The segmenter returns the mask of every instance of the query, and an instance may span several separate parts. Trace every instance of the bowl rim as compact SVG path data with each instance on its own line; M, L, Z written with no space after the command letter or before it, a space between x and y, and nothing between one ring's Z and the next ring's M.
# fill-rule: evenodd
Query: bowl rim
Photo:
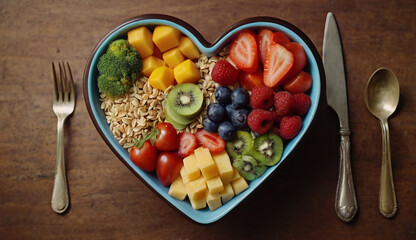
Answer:
M288 22L278 18L267 16L260 16L243 19L233 24L227 28L211 43L206 40L201 33L188 23L176 17L163 14L145 14L133 17L126 20L117 25L100 39L89 56L85 66L83 77L83 94L87 110L94 125L101 137L107 145L118 158L135 176L158 196L187 218L201 224L209 224L218 220L234 209L238 205L252 195L252 192L245 197L240 201L229 209L215 218L208 221L200 221L190 216L181 210L167 199L156 189L152 186L134 169L125 161L123 157L111 143L107 138L100 126L92 110L88 88L89 77L91 65L97 52L104 42L116 32L126 26L133 23L146 20L162 20L170 22L180 26L184 28L198 40L201 45L207 49L215 48L217 50L210 53L215 56L226 46L231 38L239 32L237 31L230 35L229 34L239 28L246 26L244 29L257 28L260 26L250 27L252 23L267 23L280 25L294 32L308 46L317 65L317 70L320 77L320 85L319 100L316 104L316 110L304 134L286 157L288 157L298 148L302 141L316 123L316 116L323 104L325 92L325 73L321 57L313 43L305 33L295 26ZM257 191L259 187L264 184L259 184L251 191ZM267 176L263 181L270 179ZM222 39L226 39L225 41L221 42ZM282 163L287 161L279 161Z

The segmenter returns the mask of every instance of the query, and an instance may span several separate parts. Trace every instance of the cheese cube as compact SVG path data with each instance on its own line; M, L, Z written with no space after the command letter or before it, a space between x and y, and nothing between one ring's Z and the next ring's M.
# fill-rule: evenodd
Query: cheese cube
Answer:
M232 167L230 158L229 157L226 151L225 150L221 152L216 154L214 154L212 155L214 162L215 162L219 172L219 174L224 185L225 185L229 184L234 173L233 167Z
M142 58L145 58L152 55L154 50L154 45L152 39L152 33L145 27L139 27L128 32L127 35L128 41L140 54Z
M184 55L188 58L191 59L195 59L199 58L200 54L199 50L197 48L193 42L187 37L186 36L182 36L180 39L180 42L178 47L182 53Z
M179 200L183 200L186 198L187 194L185 186L181 177L182 176L178 176L172 183L170 186L168 194L173 197Z
M159 49L162 53L170 49L178 46L180 41L181 32L173 27L161 25L154 28L152 39L155 44Z
M198 162L199 167L202 173L202 174L207 180L212 178L218 176L218 170L213 160L208 148L199 147L193 151Z
M203 198L205 198L207 191L207 187L205 179L202 176L198 178L187 183L186 186L187 193L189 197L189 199L195 200L199 200Z
M206 197L206 192L205 195L200 199L189 199L192 207L196 210L205 208L207 204Z
M143 63L142 68L142 74L147 77L149 77L153 71L155 69L162 66L165 66L165 62L161 59L154 56L149 56L145 58L144 58L142 62Z
M201 175L195 155L193 153L183 159L183 163L187 173L188 173L189 180L193 180L197 178Z
M194 62L189 59L184 61L178 65L174 68L174 77L178 84L185 83L196 83L201 79L201 75L199 70Z
M152 87L163 91L174 83L174 77L173 70L170 68L165 66L161 66L153 70L153 71L149 77L148 81L149 83Z
M231 182L232 187L234 191L235 195L237 195L242 192L249 187L245 179L241 177Z
M185 60L185 58L177 47L167 51L163 53L162 58L163 56L163 59L170 68L174 68Z
M218 193L209 193L208 192L206 201L209 208L212 211L222 206L221 197L222 196Z
M231 200L234 196L234 192L232 187L231 184L229 184L224 186L224 190L220 193L221 195L222 203L224 204Z
M184 166L183 165L180 171L180 175L182 179L182 180L185 185L191 181L189 178L189 174Z
M224 187L222 182L220 176L219 176L206 180L209 192L212 193L218 193L224 190Z
M233 167L233 174L230 180L231 182L235 180L236 180L241 177L241 176L236 168Z

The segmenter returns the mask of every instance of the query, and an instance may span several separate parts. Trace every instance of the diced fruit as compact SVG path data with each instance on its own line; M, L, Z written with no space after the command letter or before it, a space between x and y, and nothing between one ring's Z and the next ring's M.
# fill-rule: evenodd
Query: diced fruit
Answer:
M276 43L280 44L280 45L284 46L290 42L290 40L284 33L280 32L275 32L273 35L273 42Z
M219 193L224 190L224 187L222 182L220 176L217 176L210 179L206 180L209 192L212 193Z
M252 31L248 30L243 30L235 37L230 46L229 55L230 60L236 65L239 69L249 73L254 73L257 69L259 64L258 59L258 50L257 46L256 35Z
M285 45L286 49L293 53L294 59L294 63L293 65L287 74L285 78L286 79L292 77L301 71L306 65L306 61L307 61L305 52L302 46L298 43L294 42L291 42Z
M231 178L231 182L236 180L241 177L241 176L239 172L236 168L233 167L234 172L233 170L233 176Z
M205 192L205 196L203 198L199 199L190 199L191 206L196 210L205 208L207 204L206 199L207 192Z
M283 89L293 94L301 93L305 93L306 92L310 89L312 84L312 80L311 76L307 73L303 71L300 71L299 73L291 78L290 78L283 83Z
M170 109L175 112L179 115L185 117L194 117L198 115L201 110L204 97L202 92L200 88L196 84L190 83L183 83L175 86L169 93L166 97L167 104L168 104Z
M221 194L217 193L211 194L213 193L209 193L208 192L206 201L209 208L212 211L222 206L221 198Z
M255 109L253 110L252 110L248 117L248 125L252 131L257 133L260 134L264 134L270 130L273 125L274 121L274 120L272 112L266 110L260 109Z
M241 177L231 182L232 187L235 194L236 195L240 194L242 192L248 188L248 184L244 178Z
M249 91L250 91L256 86L263 85L263 72L261 68L260 67L253 73L249 73L242 71L240 71L239 78L239 82L243 88Z
M187 194L185 186L181 177L182 176L178 176L172 183L169 189L169 193L168 191L169 196L171 196L179 200L183 200L186 198Z
M195 155L193 153L187 157L183 159L183 162L186 172L189 180L193 180L197 178L201 175L197 160L196 159Z
M186 186L187 193L190 200L195 200L204 199L206 195L207 189L206 180L202 176L198 178L187 183Z
M165 66L165 62L161 59L154 56L149 56L143 59L143 61L142 74L147 77L149 77L153 71L155 69L162 66Z
M153 70L153 71L149 77L148 81L150 85L154 88L164 91L167 88L174 83L174 76L173 69L170 68L165 66L161 66Z
M196 180L194 179L190 179L189 174L184 166L183 166L180 171L180 175L184 184L186 184L190 182L192 180Z
M139 27L128 32L127 35L129 43L139 52L142 59L152 55L154 51L154 46L152 40L152 33L145 27Z
M280 129L279 133L282 138L286 140L288 140L292 139L298 134L301 129L302 125L302 120L299 116L295 115L290 115L292 116L284 116L281 121L280 125Z
M210 153L214 154L217 153L222 152L225 148L225 142L218 134L209 132L204 130L199 130L199 131L195 133L199 145L209 149Z
M252 89L252 91L250 97L250 105L252 109L256 109L256 108L268 110L272 107L274 103L273 101L274 95L274 91L272 88L262 85L261 85Z
M163 53L162 58L163 56L163 59L170 68L174 68L185 60L185 58L182 54L178 48L173 48Z
M231 103L231 91L228 87L224 86L220 86L215 90L214 95L217 102L224 106L230 103Z
M259 58L262 64L264 65L266 57L267 50L268 50L273 41L273 36L274 36L272 31L268 29L260 29L257 34L257 40L259 52Z
M180 39L179 48L183 55L190 59L195 59L199 58L200 54L199 51L195 45L188 37L184 36L183 35Z
M238 158L237 158L233 161L233 165L239 172L242 177L247 180L251 181L256 179L259 177L266 171L267 167L259 162L251 156L245 155Z
M239 72L238 71L235 67L231 65L228 61L224 59L219 59L215 64L211 72L211 74L212 80L222 85L231 85L235 83L238 79Z
M154 56L160 59L163 59L163 57L162 53L157 46L153 43L154 47L153 56Z
M283 151L283 143L281 138L275 134L270 132L267 134L261 135L254 140L253 148L251 154L254 158L262 164L268 166L272 166L276 164L280 161Z
M188 157L186 156L192 157L193 156L193 159L192 161L196 163L194 165L197 167L195 156L194 157L193 154L193 152L197 146L197 141L196 137L192 133L184 131L178 134L179 141L179 145L178 154L180 157ZM194 168L191 170L195 170L195 168ZM189 171L190 169L186 169ZM185 164L185 159L184 162Z
M194 153L198 163L200 169L204 178L208 180L219 175L218 170L214 162L210 153L209 149L202 147L198 147L200 148L195 149Z
M277 92L274 97L274 106L278 116L284 116L288 115L292 113L295 105L295 100L292 94L286 91L279 91L281 92Z
M152 39L155 44L159 49L162 52L164 52L179 45L181 33L180 31L172 27L168 26L158 26L154 28Z
M245 108L248 106L250 97L248 91L243 88L236 88L232 91L231 96L231 100L234 106L236 106L236 108Z
M218 129L218 133L221 138L226 141L230 141L230 140L234 139L234 138L236 134L236 129L234 125L230 122L229 121L225 121L221 123L220 122Z
M281 85L282 81L286 75L292 67L294 63L294 57L292 53L283 46L275 43L270 46L269 51L267 51L266 60L264 68L264 76L263 80L265 85L274 88Z
M253 137L252 139L251 133L244 131L237 131L236 138L232 141L227 141L226 144L226 149L229 156L234 159L240 156L249 154L252 150L254 142Z
M185 83L196 83L201 79L201 75L200 72L195 63L188 59L177 65L174 69L174 76L178 84Z
M295 102L294 113L302 117L307 113L309 109L311 104L311 100L309 96L303 93L299 93L294 95Z
M230 201L235 195L233 190L231 184L229 184L224 186L224 191L223 191L219 194L221 194L222 203L224 204Z
M220 177L224 185L225 185L229 184L233 175L233 167L232 167L230 159L226 151L222 151L222 152L215 154L212 155L213 159L216 164L216 165L218 168Z

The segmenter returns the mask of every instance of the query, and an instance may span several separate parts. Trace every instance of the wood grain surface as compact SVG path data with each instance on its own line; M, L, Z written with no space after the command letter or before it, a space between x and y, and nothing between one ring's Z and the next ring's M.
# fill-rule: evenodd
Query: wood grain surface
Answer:
M221 1L217 0L205 1L182 0L170 1L87 1L37 1L1 0L0 6L0 239L416 239L416 43L416 5L414 0L381 1L377 0L341 0ZM338 175L338 121L334 112L325 105L319 112L317 123L286 162L249 198L220 220L210 225L201 225L190 220L159 198L141 182L117 159L97 133L87 112L82 93L82 77L87 58L102 36L124 20L141 14L158 13L175 16L194 26L209 41L214 41L227 27L240 20L256 16L270 16L284 19L304 31L321 53L325 19L328 11L333 11L338 21L344 49L352 135L352 166L359 207L358 213L353 222L347 224L338 219L334 211L335 188ZM368 112L364 103L364 87L373 70L383 66L392 69L398 77L401 88L400 106L389 122L393 167L399 211L393 219L384 219L378 209L378 200L381 158L381 131L378 121ZM56 117L52 111L52 94L51 61L70 61L76 86L77 102L75 111L66 124L65 147L66 163L72 206L66 215L56 215L50 207L56 153Z

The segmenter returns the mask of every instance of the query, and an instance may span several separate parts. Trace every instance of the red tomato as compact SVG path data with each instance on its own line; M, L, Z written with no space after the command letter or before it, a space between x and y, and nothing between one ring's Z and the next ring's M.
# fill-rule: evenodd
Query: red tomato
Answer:
M156 127L160 132L156 137L155 146L158 150L163 151L174 151L178 150L179 146L179 140L177 132L173 125L167 122L163 122L158 124L157 123Z
M156 173L158 177L158 178L163 185L167 187L168 186L177 178L183 165L183 159L179 157L176 153L172 152L164 152L160 153L157 159L157 166Z
M157 162L157 151L155 147L151 144L150 140L148 140L144 142L144 143L139 149L135 146L131 149L129 153L131 161L137 166L141 169L145 171L151 172L156 170Z
M257 69L259 64L258 59L258 50L257 46L256 35L252 31L248 30L244 30L239 32L232 42L230 46L229 53L229 57L234 64L241 70L251 73L255 72Z
M292 67L286 75L285 79L292 77L298 73L302 70L303 70L306 65L306 61L307 61L305 52L302 46L302 45L299 44L295 42L291 42L285 45L285 47L293 54L294 58L294 63Z
M307 73L303 71L301 71L301 72L284 82L283 87L285 90L293 94L302 93L306 92L310 89L312 84L312 80L311 76Z
M239 78L239 82L242 86L245 89L249 91L256 86L263 85L263 72L261 68L259 67L256 72L252 73L247 73L243 71L240 71Z

